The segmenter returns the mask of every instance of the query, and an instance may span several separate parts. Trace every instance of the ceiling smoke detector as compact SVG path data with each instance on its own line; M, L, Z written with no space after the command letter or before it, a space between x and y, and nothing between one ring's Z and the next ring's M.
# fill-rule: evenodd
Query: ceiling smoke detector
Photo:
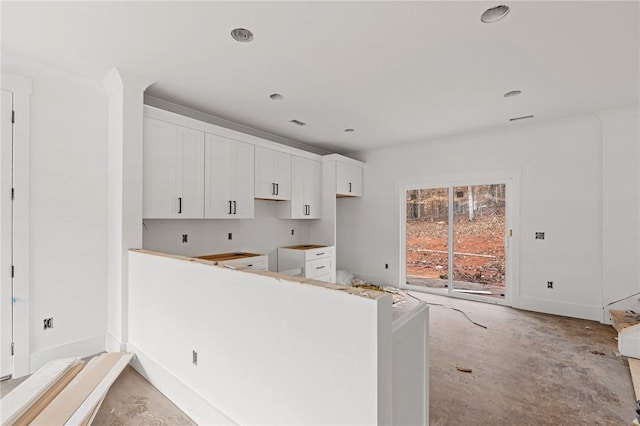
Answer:
M284 96L278 93L274 93L269 96L269 98L272 100L283 100Z
M495 7L487 9L481 16L481 21L484 23L493 23L498 21L505 17L510 11L509 7L505 5L500 5Z
M231 31L231 35L236 41L241 42L249 42L253 40L253 33L249 30L242 28L236 28Z
M523 92L519 90L513 90L508 92L503 95L505 98L512 97L519 95Z

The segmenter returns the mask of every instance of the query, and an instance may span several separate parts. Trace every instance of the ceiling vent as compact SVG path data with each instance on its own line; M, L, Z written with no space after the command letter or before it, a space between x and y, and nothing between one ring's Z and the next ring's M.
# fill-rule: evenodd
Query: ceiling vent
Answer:
M510 11L509 7L505 5L500 5L495 7L488 9L481 15L481 21L484 23L493 23L498 21L505 17Z
M253 40L253 33L249 30L242 28L236 28L231 31L231 34L232 38L239 42L249 42Z
M533 118L535 116L533 115L525 115L527 116L523 116L512 118L508 121L512 122L527 119Z
M304 126L307 124L303 122L296 119L292 119L294 120L290 120L290 122L299 126Z

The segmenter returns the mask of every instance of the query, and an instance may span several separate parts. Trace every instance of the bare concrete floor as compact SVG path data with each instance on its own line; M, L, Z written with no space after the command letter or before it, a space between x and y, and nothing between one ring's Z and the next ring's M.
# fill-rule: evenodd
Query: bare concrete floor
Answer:
M430 389L430 425L626 425L633 419L635 399L626 358L616 356L616 334L612 327L593 322L516 310L500 306L412 292L410 293L426 301L462 309L475 321L488 326L486 330L472 324L458 312L438 306L430 307L430 346L431 366ZM190 425L194 423L129 366L112 387L93 424L98 425ZM16 381L3 382L0 388L4 394ZM456 367L472 368L472 373L459 372ZM590 351L601 352L605 355L594 354Z

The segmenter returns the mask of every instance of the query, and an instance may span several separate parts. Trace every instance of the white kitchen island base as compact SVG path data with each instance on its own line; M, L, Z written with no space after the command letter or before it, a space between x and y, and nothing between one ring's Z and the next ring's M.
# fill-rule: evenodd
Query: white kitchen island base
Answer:
M128 349L137 355L134 364L137 370L199 424L277 424L281 425L428 424L428 310L424 303L406 301L403 307L392 308L392 298L388 294L309 280L305 281L268 272L248 272L216 266L211 262L138 250L129 253L129 330Z

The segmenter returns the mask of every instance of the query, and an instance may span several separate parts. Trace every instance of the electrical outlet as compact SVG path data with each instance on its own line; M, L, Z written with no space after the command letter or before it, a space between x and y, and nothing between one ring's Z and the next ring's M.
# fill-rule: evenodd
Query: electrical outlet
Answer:
M232 233L228 233L228 240L232 240Z
M53 319L52 317L50 318L45 318L43 321L44 325L43 329L46 330L52 328L53 328Z
M385 265L385 269L389 269L389 265L387 262Z
M545 233L543 232L535 232L535 239L544 240L545 238Z
M192 361L193 365L197 366L198 362L198 354L194 349L192 352Z
M553 281L547 281L547 288L549 289L553 289Z
M291 229L291 235L294 235L294 229Z
M187 243L188 241L188 234L183 234L182 237L182 243Z

